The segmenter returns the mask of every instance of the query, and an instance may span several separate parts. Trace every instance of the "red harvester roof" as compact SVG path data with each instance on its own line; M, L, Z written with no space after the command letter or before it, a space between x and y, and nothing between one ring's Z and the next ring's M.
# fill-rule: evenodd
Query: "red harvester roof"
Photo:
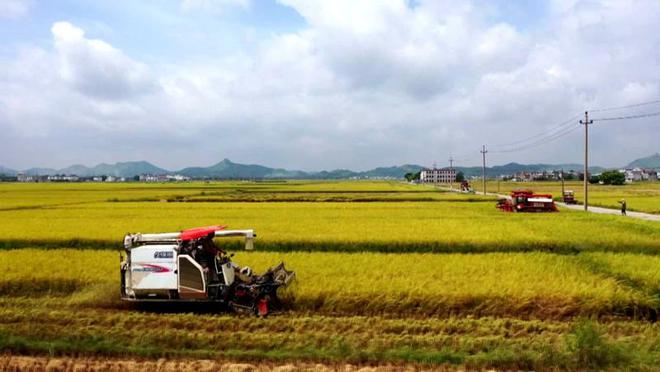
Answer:
M190 240L200 238L205 236L216 231L225 229L228 226L224 225L214 225L216 226L211 226L194 228L181 231L180 240Z

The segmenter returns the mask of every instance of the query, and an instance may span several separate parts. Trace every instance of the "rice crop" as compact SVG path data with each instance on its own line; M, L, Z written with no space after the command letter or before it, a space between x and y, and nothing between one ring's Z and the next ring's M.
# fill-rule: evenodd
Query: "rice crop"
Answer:
M657 302L643 290L623 285L614 278L592 272L574 257L539 253L506 253L471 255L454 254L440 255L429 254L333 253L308 253L238 252L235 261L261 272L282 261L296 271L298 280L282 294L293 311L327 314L358 315L440 316L461 315L485 316L489 315L534 317L546 319L560 319L576 316L597 316L606 315L629 316L657 311ZM118 296L118 252L100 251L20 249L0 252L0 295L12 296L73 295L69 301L115 303Z
M264 182L197 182L174 184L0 184L0 249L0 299L0 349L3 353L154 358L204 358L262 362L383 363L502 369L622 369L651 370L660 363L660 333L656 321L659 309L660 223L569 211L552 214L507 214L494 209L494 198L443 192L431 187L394 182L276 181ZM239 239L217 240L220 247L237 252L234 261L261 271L282 261L297 273L297 281L281 293L286 305L284 313L266 320L204 311L135 308L119 302L119 247L126 232L162 232L220 223L235 228L253 228L257 231L256 252L243 252ZM604 188L595 190L616 199L620 190ZM641 185L624 190L642 191Z
M258 235L259 249L278 251L306 250L326 251L433 252L477 252L542 250L566 252L595 251L642 252L656 254L660 249L660 223L620 218L616 216L592 215L571 211L564 211L554 214L506 214L496 209L493 202L447 202L438 203L418 202L339 203L132 203L99 202L39 209L0 211L0 245L7 248L31 246L61 247L72 246L91 248L117 247L126 232L152 232L175 231L191 227L226 223L232 228L254 228Z

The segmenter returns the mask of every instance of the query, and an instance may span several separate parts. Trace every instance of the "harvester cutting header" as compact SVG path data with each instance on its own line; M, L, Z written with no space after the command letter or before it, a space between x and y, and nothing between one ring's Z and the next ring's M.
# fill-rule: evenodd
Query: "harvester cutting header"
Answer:
M530 190L513 190L510 196L505 199L500 199L495 207L507 212L558 212L558 211L551 194L535 194Z
M121 264L121 298L126 301L145 302L218 302L236 311L267 315L272 306L278 306L277 289L288 285L295 276L294 272L285 270L283 262L272 268L262 275L255 275L249 266L241 267L230 260L232 256L216 245L212 239L222 237L245 237L245 250L253 250L256 235L253 230L225 230L226 226L209 226L168 233L146 234L127 234L124 238L125 257Z

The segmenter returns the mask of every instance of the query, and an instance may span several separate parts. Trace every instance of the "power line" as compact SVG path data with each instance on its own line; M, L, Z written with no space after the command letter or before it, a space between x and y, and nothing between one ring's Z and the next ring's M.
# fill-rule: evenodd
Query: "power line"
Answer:
M549 136L541 138L531 143L509 149L503 150L491 150L491 152L496 153L506 153L522 151L528 149L539 146L544 145L551 142L563 137L571 133L580 128L581 127L574 124L573 122L573 126L564 129L563 131L555 133Z
M634 119L645 118L649 117L660 116L660 112L653 112L655 113L651 113L634 115L615 117L610 117L593 119L593 121L604 121L623 120Z
M495 145L491 145L491 147L500 148L505 148L502 150L492 150L486 151L483 145L481 152L482 154L482 167L485 166L485 152L500 153L507 153L521 151L546 144L561 138L581 128L575 125L575 120L582 114L578 114L560 123L549 130L523 139L508 143ZM585 118L585 127L587 127L595 121L607 121L637 119L651 117L660 116L660 112L624 116L599 118L589 120ZM591 110L593 112L602 112L640 107L655 104L660 104L660 99L644 102L621 106L603 108ZM470 156L466 153L465 156L461 156L451 159L457 162L464 162L476 159L476 156ZM520 145L512 148L506 148L513 145ZM586 150L587 143L585 144L585 154Z
M553 128L548 131L537 134L523 139L508 143L502 144L491 145L491 147L508 147L526 142L530 140L540 138L538 137L552 136L556 134L555 132L560 132L568 126L573 125L575 121L581 114L577 114L566 120L562 122Z
M657 104L660 103L660 100L652 100L654 101L649 101L640 103L621 106L605 108L595 109L589 111L592 112L598 112L611 111L615 110L632 108L644 106L653 104Z
M503 153L520 151L526 149L534 147L538 145L553 141L564 136L577 129L577 127L573 127L574 122L580 115L580 113L560 123L556 126L548 131L516 141L504 144L491 145L491 147L499 148L508 147L514 145L523 144L510 149L496 150L490 150L493 152ZM660 100L654 100L634 104L597 109L592 111L602 112L616 110L633 108L660 103ZM618 120L642 118L656 116L660 116L660 112L655 113L634 115L597 119L592 119L595 121L601 121ZM524 144L529 141L533 141L528 144Z

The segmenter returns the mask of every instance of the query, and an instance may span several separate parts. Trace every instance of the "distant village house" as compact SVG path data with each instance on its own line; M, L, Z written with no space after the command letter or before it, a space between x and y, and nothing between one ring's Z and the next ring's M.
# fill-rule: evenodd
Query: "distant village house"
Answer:
M434 168L430 169L425 169L421 170L420 175L420 182L425 183L450 183L456 181L456 170L452 168Z
M627 183L642 181L657 181L657 171L652 169L638 168L631 168L620 170L620 172L625 174L625 178Z

